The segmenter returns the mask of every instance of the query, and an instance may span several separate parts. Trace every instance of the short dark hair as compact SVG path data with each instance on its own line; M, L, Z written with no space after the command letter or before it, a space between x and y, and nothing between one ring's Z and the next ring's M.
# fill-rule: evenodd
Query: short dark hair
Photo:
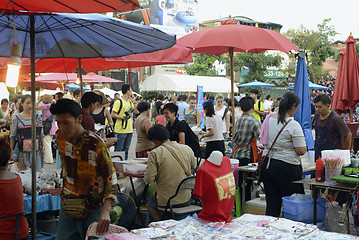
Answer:
M115 93L114 96L115 97L117 95L121 95L119 93Z
M155 125L149 129L148 134L148 139L151 141L155 140L162 141L168 140L170 138L170 134L167 128L160 124L157 124Z
M87 108L93 103L101 102L102 101L102 97L99 95L93 92L85 92L81 98L81 104L83 108Z
M196 96L193 96L193 95L189 97L189 101L194 100L196 100L197 102L197 100Z
M271 95L267 95L266 98L268 101L271 97Z
M5 98L1 100L1 104L5 103L9 103L8 99Z
M80 89L77 89L73 91L73 95L75 96L76 95L80 95Z
M167 103L163 108L163 110L167 109L172 113L176 113L177 115L178 110L178 106L176 104L172 103Z
M10 146L5 137L0 137L0 167L5 167L10 159L11 155L11 151Z
M206 111L206 115L207 117L211 117L216 114L215 113L215 112L213 103L210 101L208 101L204 103L203 106L203 107Z
M121 92L124 94L126 94L129 89L130 91L130 85L128 84L124 84L121 89Z
M62 92L58 92L54 95L57 96L58 96L59 99L63 97L64 95L64 93Z
M182 101L186 101L188 97L187 95L181 95L181 97Z
M137 108L140 113L141 113L150 109L150 104L146 101L140 101L142 102L138 103Z
M68 113L72 115L75 119L79 116L84 114L83 113L81 107L78 103L73 100L64 98L60 98L56 103L52 104L50 108L50 112L55 115L64 114Z
M163 94L159 94L157 97L157 100L164 100L164 95Z
M251 88L250 93L253 93L257 95L259 94L259 91L256 89L252 89Z
M254 107L255 102L253 98L249 97L244 97L239 101L239 105L244 113L245 112L246 112L250 110Z
M327 104L331 104L331 99L325 94L320 94L314 98L313 102L316 103L321 102L326 105Z

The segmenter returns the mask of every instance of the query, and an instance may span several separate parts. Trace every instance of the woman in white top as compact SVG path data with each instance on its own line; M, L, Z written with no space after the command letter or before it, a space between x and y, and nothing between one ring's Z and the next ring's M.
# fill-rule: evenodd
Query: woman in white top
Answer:
M229 137L230 123L230 112L228 108L223 104L223 97L221 96L217 96L216 100L215 113L220 117L221 121L221 132L222 132L224 137L228 138Z
M304 135L300 125L293 117L297 110L300 103L300 98L295 94L291 92L284 93L284 95L279 105L279 112L270 117L268 126L268 141L263 154L265 156L282 128L283 129L273 146L267 158L262 161L264 161L261 170L261 175L264 185L266 197L266 215L277 217L279 217L281 211L282 197L289 196L295 193L300 193L304 194L303 184L294 184L293 181L302 180L302 170L300 156L306 153L307 150ZM287 125L283 128L286 123Z
M208 138L206 140L206 144L205 159L207 159L213 151L217 150L221 152L224 156L225 154L225 149L224 140L222 132L222 121L220 117L216 114L214 110L214 106L211 100L210 100L203 103L203 106L206 117L206 133L201 133L200 141L204 137Z

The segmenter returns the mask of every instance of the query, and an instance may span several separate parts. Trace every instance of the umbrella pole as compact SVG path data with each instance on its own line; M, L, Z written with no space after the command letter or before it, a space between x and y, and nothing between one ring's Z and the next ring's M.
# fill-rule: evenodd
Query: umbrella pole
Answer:
M353 108L348 109L350 110L349 117L349 122L352 123L353 123Z
M36 169L36 151L35 147L36 139L36 115L35 82L35 20L34 16L30 16L30 43L31 65L31 89L32 111L31 117L32 125L32 150L31 154L32 172L32 210L31 231L32 240L36 240Z
M82 69L81 60L79 57L78 62L78 75L80 82L80 92L82 98L83 95L83 86L82 73Z
M235 147L234 140L233 142L234 137L234 133L235 117L235 113L234 96L234 82L233 65L233 53L234 51L233 47L230 47L229 50L230 61L230 65L231 83L231 94L232 112L232 154L234 153Z

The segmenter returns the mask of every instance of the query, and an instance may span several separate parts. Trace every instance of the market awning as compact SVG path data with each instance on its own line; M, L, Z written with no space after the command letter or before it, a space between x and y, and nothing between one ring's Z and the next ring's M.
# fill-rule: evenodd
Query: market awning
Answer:
M193 92L197 91L197 86L203 86L204 92L210 92L227 93L231 91L231 83L230 79L223 77L194 76L190 75L170 74L155 74L145 79L141 85L140 88L141 91L162 91L185 92ZM234 91L238 92L237 87Z

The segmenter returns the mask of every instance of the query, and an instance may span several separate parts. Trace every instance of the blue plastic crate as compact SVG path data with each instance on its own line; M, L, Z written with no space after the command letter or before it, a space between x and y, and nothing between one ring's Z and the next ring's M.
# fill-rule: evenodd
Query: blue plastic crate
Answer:
M36 235L36 240L54 240L56 239L56 235L54 235L49 233L43 232L41 232ZM31 238L29 237L27 238L26 239L26 240L30 240Z
M313 217L314 205L314 201L299 202L295 202L290 200L290 196L286 197L281 198L283 202L283 206L282 210L284 215L284 218L296 221L308 223L313 223L314 221ZM319 197L317 201L317 222L322 222L325 220L326 212L326 200L323 198Z

